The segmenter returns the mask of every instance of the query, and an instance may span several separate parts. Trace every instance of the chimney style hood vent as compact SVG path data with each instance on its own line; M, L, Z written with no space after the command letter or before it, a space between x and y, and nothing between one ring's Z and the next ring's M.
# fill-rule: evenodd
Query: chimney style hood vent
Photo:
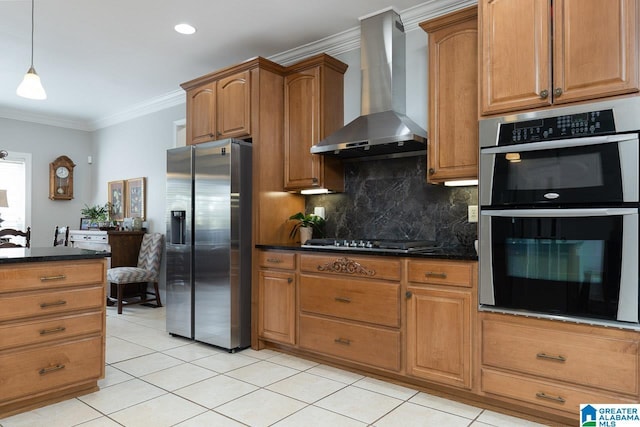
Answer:
M315 145L311 147L311 153L334 156L346 159L359 158L367 156L386 157L421 155L426 153L426 132L406 115L405 32L399 15L394 9L387 9L376 14L361 18L361 115L351 122Z

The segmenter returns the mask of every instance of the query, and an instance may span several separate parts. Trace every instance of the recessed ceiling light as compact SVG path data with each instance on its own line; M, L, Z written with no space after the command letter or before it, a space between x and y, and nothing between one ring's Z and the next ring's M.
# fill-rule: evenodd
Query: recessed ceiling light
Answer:
M174 29L179 33L188 35L196 33L196 29L192 26L188 24L183 23L175 26Z

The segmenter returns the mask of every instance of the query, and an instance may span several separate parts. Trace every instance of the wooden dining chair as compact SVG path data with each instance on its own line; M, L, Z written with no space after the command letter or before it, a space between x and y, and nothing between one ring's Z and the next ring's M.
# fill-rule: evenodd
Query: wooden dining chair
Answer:
M69 236L69 226L65 226L63 227L56 226L55 229L54 235L53 246L68 246Z
M17 229L6 228L0 230L0 248L18 248L23 247L30 248L30 227L28 226L26 231L17 230ZM19 237L23 238L25 243L23 245L15 243L9 240L14 237Z

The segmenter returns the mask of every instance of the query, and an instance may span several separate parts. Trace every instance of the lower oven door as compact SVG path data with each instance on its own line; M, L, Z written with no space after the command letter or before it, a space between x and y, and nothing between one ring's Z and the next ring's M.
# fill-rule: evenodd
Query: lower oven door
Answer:
M638 236L638 208L602 208L590 209L482 210L480 221L480 305L510 310L521 310L552 315L638 323Z

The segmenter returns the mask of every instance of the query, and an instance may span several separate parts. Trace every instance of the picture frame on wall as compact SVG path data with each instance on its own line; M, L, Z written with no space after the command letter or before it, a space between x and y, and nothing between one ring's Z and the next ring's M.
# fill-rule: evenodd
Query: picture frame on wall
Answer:
M145 219L146 204L145 185L146 177L142 177L140 178L128 179L125 184L126 192L125 200L126 210L126 217L133 218L137 217L144 221Z
M125 215L125 180L119 180L115 181L108 182L108 201L110 208L109 216L111 220L122 221Z
M89 230L91 226L91 218L81 218L80 223L80 230Z

